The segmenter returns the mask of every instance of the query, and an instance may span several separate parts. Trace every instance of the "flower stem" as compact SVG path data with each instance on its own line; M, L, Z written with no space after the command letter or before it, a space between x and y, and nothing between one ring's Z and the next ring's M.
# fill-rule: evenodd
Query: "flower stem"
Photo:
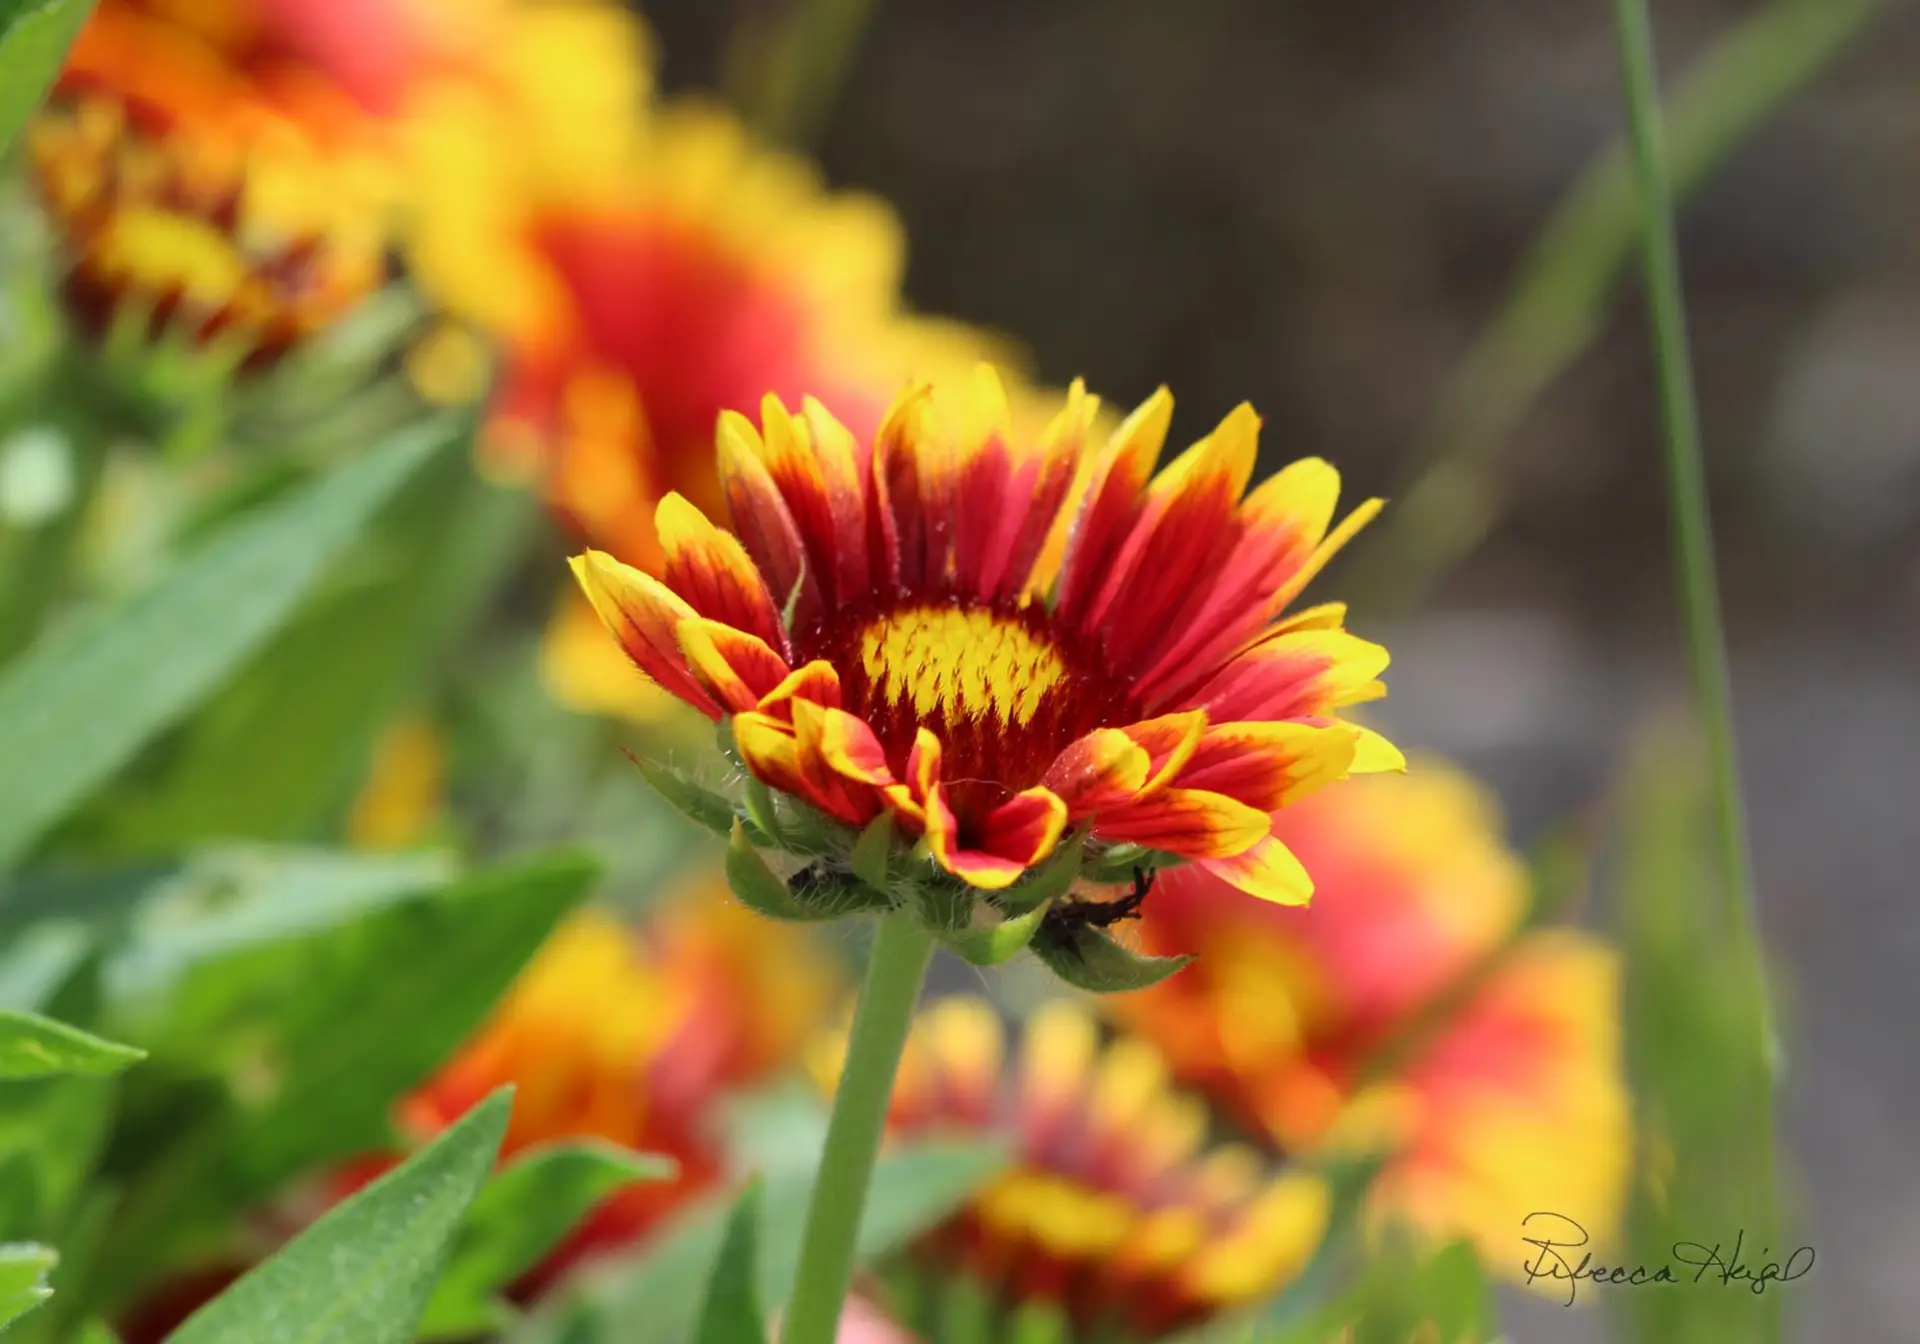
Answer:
M851 1281L858 1229L882 1135L893 1083L934 945L932 935L909 909L881 917L876 933L808 1209L794 1294L788 1312L783 1344L833 1344L841 1309Z
M1484 541L1511 504L1511 442L1540 398L1593 344L1602 331L1635 242L1635 190L1627 146L1613 142L1599 152L1565 193L1519 267L1510 290L1445 383L1429 426L1408 456L1412 473L1369 545L1346 563L1342 585L1377 619L1415 611ZM1681 202L1700 187L1889 9L1886 0L1774 0L1738 20L1675 84L1665 102L1665 127L1673 189Z
M1660 390L1669 494L1689 658L1711 763L1726 922L1748 970L1766 1078L1778 1076L1778 1050L1757 915L1731 699L1730 678L1707 495L1707 484L1682 293L1681 274L1656 83L1654 50L1647 0L1615 0L1626 105L1640 205L1640 237L1651 328ZM1771 1088L1755 1106L1756 1139L1769 1162L1774 1148ZM1766 1200L1767 1183L1755 1183Z

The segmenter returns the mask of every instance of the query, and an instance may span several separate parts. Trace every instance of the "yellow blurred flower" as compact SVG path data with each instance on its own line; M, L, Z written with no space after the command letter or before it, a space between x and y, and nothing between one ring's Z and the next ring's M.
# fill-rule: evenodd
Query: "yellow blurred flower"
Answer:
M1380 1148L1392 1155L1374 1194L1374 1217L1405 1221L1438 1237L1469 1235L1496 1266L1512 1270L1523 1216L1540 1207L1566 1213L1603 1238L1618 1226L1629 1150L1627 1100L1620 1071L1616 957L1603 943L1569 928L1521 936L1477 983L1470 981L1512 938L1526 905L1525 869L1500 839L1494 805L1473 782L1443 767L1417 764L1408 775L1361 780L1317 795L1275 817L1275 831L1316 878L1311 911L1253 905L1197 869L1163 875L1142 907L1141 944L1151 953L1195 953L1196 963L1153 989L1104 1001L1117 1021L1162 1045L1180 1079L1200 1089L1239 1126L1291 1154ZM1427 1032L1408 1040L1408 1030L1464 983L1474 988ZM1401 1049L1390 1075L1379 1077L1381 1049Z
M1250 1149L1206 1145L1207 1111L1199 1098L1170 1089L1166 1065L1156 1049L1137 1037L1100 1049L1093 1020L1063 1001L1044 1004L1028 1022L1018 1061L1007 1063L1002 1025L990 1006L977 999L953 997L923 1012L909 1040L891 1102L889 1132L896 1135L1000 1135L1013 1146L1014 1162L951 1221L914 1244L909 1260L930 1285L966 1274L1005 1312L1040 1302L1060 1310L1077 1333L1151 1340L1201 1323L1221 1311L1270 1295L1293 1277L1320 1242L1330 1210L1325 1183L1303 1173L1273 1173ZM844 1049L844 1036L821 1038L810 1059L823 1088L833 1085Z

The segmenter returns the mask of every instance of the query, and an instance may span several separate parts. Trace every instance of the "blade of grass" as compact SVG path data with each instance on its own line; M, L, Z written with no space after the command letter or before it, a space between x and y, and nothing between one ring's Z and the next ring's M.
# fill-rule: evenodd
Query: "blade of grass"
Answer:
M1641 251L1661 406L1669 494L1686 638L1696 700L1710 756L1720 872L1727 923L1747 972L1760 1017L1758 1050L1764 1065L1762 1094L1755 1098L1752 1118L1761 1153L1773 1153L1772 1083L1778 1072L1779 1052L1758 925L1731 699L1730 677L1713 546L1704 457L1687 330L1680 263L1659 101L1648 0L1614 0L1628 126L1638 191Z
M1352 563L1347 586L1375 610L1412 611L1486 536L1505 506L1504 449L1534 403L1596 340L1635 244L1635 193L1628 147L1615 142L1596 157L1568 191L1525 260L1502 307L1476 340L1440 395L1432 426L1409 459L1413 477L1383 521L1383 531ZM1734 27L1691 67L1665 104L1672 182L1681 199L1698 189L1790 99L1829 66L1885 7L1884 0L1776 0Z
M801 149L816 143L822 132L879 0L790 0L784 19L741 25L725 58L726 82L735 103L764 135Z

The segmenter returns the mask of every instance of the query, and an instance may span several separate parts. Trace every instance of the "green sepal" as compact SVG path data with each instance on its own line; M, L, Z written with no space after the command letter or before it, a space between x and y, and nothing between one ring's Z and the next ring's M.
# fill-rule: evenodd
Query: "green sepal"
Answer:
M744 824L736 818L731 828L725 870L730 889L748 907L770 918L787 921L809 921L832 917L814 912L795 898L787 882L775 873L750 843Z
M892 814L883 808L862 832L852 847L849 863L855 876L878 892L890 891L889 860L893 846L894 828Z
M629 752L629 757L647 782L658 794L689 819L720 836L729 836L737 816L728 799L699 785L681 771L657 762L649 761Z
M1093 882L1105 884L1130 880L1135 868L1158 868L1166 857L1141 845L1126 843L1113 846L1093 857L1087 866L1086 876Z
M935 930L936 937L964 960L975 966L999 965L1009 960L1030 944L1052 902L1050 897L1021 914L1004 918L995 924L958 930Z
M1191 956L1155 957L1133 953L1099 931L1081 927L1062 934L1048 930L1035 937L1030 945L1038 957L1062 980L1075 987L1097 993L1125 992L1147 988L1168 978L1191 961Z
M951 934L963 933L971 927L975 898L975 890L943 875L918 887L918 897L922 918L927 927L943 941Z
M1038 868L1029 872L1023 880L994 897L994 903L1002 910L1011 914L1020 914L1031 908L1047 904L1065 894L1081 874L1084 851L1084 834L1077 832L1057 846L1052 855Z

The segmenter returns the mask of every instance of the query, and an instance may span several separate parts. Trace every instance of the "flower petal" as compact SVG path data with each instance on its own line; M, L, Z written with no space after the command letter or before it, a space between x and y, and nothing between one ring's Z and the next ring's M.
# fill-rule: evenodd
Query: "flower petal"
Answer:
M1315 888L1312 879L1297 857L1280 841L1269 835L1247 850L1233 856L1202 860L1199 866L1243 893L1277 904L1298 906L1308 904Z
M1276 634L1241 652L1183 701L1205 709L1215 721L1281 720L1325 716L1338 707L1376 698L1384 691L1377 679L1389 664L1387 649L1340 629L1307 628Z
M1344 723L1316 725L1287 722L1243 722L1216 725L1208 729L1189 763L1176 778L1179 787L1220 793L1264 812L1272 812L1324 784L1347 776L1354 758L1360 730Z
M1233 519L1256 459L1259 419L1244 402L1221 421L1215 430L1162 470L1148 487L1144 507L1078 626L1083 630L1103 628L1111 666L1122 673L1144 670L1204 605L1239 537ZM1108 620L1112 612L1125 612L1123 621Z
M1352 774L1383 773L1404 773L1407 768L1406 758L1400 749L1375 730L1352 724L1358 734L1353 760L1349 768Z
M1033 866L1051 853L1067 823L1068 809L1064 801L1047 788L1035 787L1020 792L988 813L982 824L979 848L985 851L1016 862L1023 869Z
M765 695L758 704L757 709L790 724L792 718L791 703L798 699L804 699L825 707L838 708L842 705L841 688L837 672L829 662L816 659L795 670Z
M789 646L779 613L760 573L737 538L714 525L704 514L677 492L664 495L655 511L655 529L664 554L662 581L702 615L756 636L784 656Z
M1267 813L1220 794L1169 787L1142 802L1105 813L1092 824L1095 835L1102 840L1128 842L1191 858L1227 857L1246 851L1268 835L1271 823Z
M944 785L936 783L924 802L925 835L930 853L943 868L971 885L986 890L1002 890L1016 882L1031 863L1049 850L1065 820L1065 806L1044 789L1028 791L1041 796L1022 802L1024 794L1001 807L1015 809L1006 828L991 837L1009 844L1017 858L988 848L960 847L958 823L948 803Z
M803 698L791 702L795 729L804 750L814 752L835 772L856 783L882 789L896 782L886 763L884 750L870 727L862 720L840 709L824 707Z
M736 713L757 708L766 694L782 683L790 674L787 664L763 639L720 622L697 617L681 620L676 627L676 638L696 676L729 710Z
M1058 618L1068 628L1082 627L1087 612L1144 507L1141 494L1162 449L1171 420L1174 399L1162 386L1123 421L1092 464L1062 565Z
M1149 773L1136 796L1142 798L1148 797L1171 781L1189 761L1199 744L1208 722L1208 716L1203 710L1188 710L1125 726L1120 730L1148 753Z
M589 551L569 561L575 577L594 609L636 665L668 691L714 719L721 717L721 707L694 678L678 642L676 629L680 621L697 617L697 613L680 597L651 576L622 563L603 552Z
M716 432L716 462L734 531L758 566L773 600L783 611L791 598L795 603L795 620L812 621L824 610L818 576L809 562L800 529L766 464L760 435L746 418L731 410L721 413Z
M1120 729L1104 728L1095 730L1071 744L1055 759L1042 780L1045 786L1064 800L1072 816L1088 816L1105 806L1120 804L1133 799L1144 787L1151 765L1147 752Z

